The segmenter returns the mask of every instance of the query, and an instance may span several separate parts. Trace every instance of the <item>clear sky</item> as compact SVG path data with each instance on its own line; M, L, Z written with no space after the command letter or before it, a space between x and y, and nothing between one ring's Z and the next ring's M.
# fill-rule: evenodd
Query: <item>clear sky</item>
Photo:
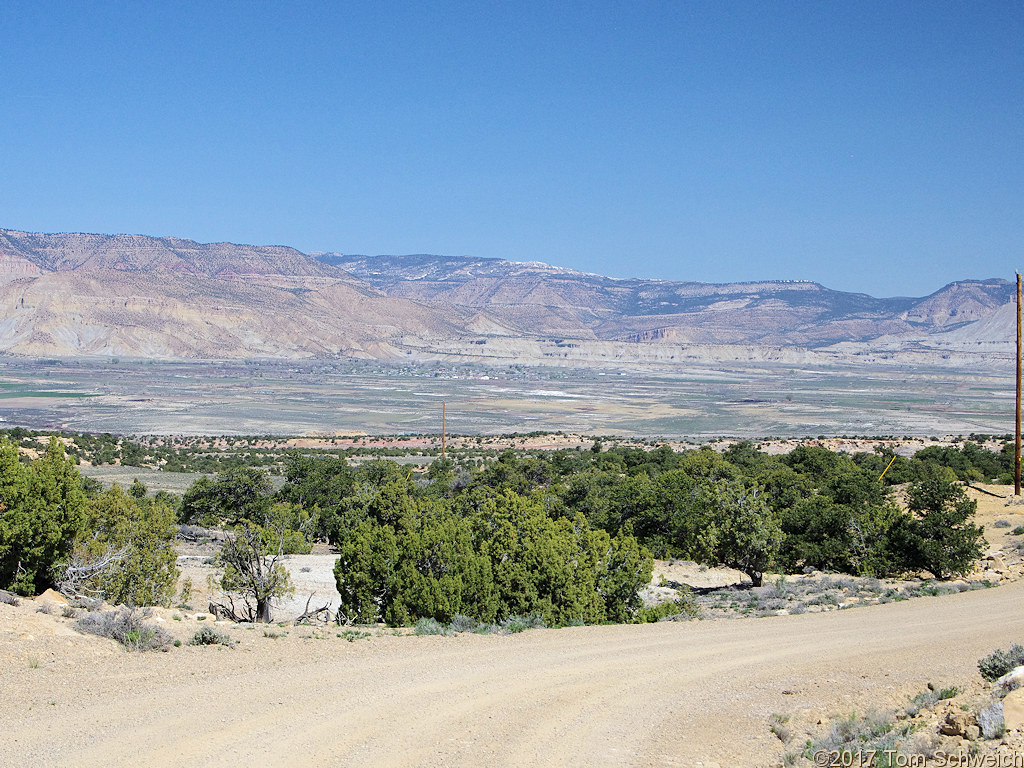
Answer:
M755 279L804 279L880 296L926 294L957 278L1011 277L1024 261L1024 2L1002 2L646 1L516 2L61 2L0 0L0 227L36 231L128 232L366 254L435 253L541 261L614 276L722 282Z

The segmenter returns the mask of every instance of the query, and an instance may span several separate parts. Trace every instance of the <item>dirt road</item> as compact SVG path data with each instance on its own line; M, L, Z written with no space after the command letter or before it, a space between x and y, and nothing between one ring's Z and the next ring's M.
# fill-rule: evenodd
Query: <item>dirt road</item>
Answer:
M768 730L769 715L808 707L830 712L899 704L930 681L945 685L976 679L975 660L991 649L1024 640L1024 581L999 588L835 612L742 620L536 630L513 636L397 637L386 634L348 643L332 630L323 640L301 627L280 640L264 636L264 629L232 630L241 641L236 648L183 646L166 653L126 654L110 641L75 634L56 618L0 604L0 764L27 766L450 766L758 766L778 763L783 746Z

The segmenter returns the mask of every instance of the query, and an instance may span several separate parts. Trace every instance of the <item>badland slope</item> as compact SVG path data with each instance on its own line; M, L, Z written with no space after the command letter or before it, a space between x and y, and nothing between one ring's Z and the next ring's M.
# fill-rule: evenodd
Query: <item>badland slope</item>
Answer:
M1001 279L957 281L926 297L881 298L833 290L812 282L753 282L724 284L612 278L531 262L426 255L370 257L304 253L289 247L196 242L182 238L135 235L43 234L0 229L0 352L37 356L114 355L145 358L344 357L539 362L562 364L674 364L684 360L804 360L808 358L914 354L922 360L949 360L951 355L1008 354L1010 336L1001 337L1013 287Z

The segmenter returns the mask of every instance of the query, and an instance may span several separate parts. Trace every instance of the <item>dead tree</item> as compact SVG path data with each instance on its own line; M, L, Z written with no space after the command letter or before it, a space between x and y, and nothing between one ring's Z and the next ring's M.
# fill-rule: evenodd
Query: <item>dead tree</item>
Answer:
M268 519L268 525L260 528L245 520L225 542L217 559L225 569L218 583L225 594L226 603L211 603L211 608L217 608L232 620L266 623L271 622L271 600L290 594L293 590L288 572L279 561L283 557L284 541L284 529L274 525ZM235 608L234 595L240 600L240 605Z
M91 555L82 550L75 551L68 562L60 564L55 568L55 580L58 591L69 599L103 599L104 591L97 584L101 577L118 562L128 555L134 545L130 542L115 551L111 546L99 555Z
M312 592L307 599L305 608L302 614L293 620L293 625L297 626L301 624L312 624L317 622L325 624L329 623L331 620L329 603L322 606L322 607L310 610L310 603L316 592Z

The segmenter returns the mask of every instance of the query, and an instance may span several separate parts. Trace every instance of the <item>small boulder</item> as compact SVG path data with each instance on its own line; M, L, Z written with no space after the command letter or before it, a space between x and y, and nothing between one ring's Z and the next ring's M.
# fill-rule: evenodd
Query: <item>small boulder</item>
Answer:
M51 588L49 588L33 599L38 602L53 602L59 604L67 604L69 602L65 596Z
M1004 698L1002 702L1003 706L1004 726L1006 731L1014 731L1024 727L1024 689L1019 688L1008 693Z
M1024 666L1017 666L994 682L997 686L1006 690L1014 690L1018 688L1024 687Z
M986 739L994 739L1004 730L1003 717L1003 705L1001 701L997 701L986 707L980 710L977 716L978 722L982 732Z
M939 726L940 733L949 736L957 736L969 738L968 733L969 729L978 727L977 719L973 713L965 712L956 712L950 711Z

